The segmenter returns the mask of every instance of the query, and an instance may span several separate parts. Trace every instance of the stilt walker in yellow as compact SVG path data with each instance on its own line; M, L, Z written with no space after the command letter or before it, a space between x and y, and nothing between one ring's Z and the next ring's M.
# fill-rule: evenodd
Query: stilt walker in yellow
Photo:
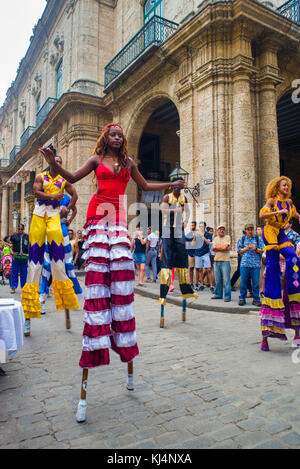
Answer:
M71 196L71 200L67 210L71 210L75 205L77 200L77 195L70 184L55 171L50 165L49 170L43 172L36 177L34 184L34 192L37 200L32 219L29 234L29 264L28 268L27 281L22 291L22 303L25 319L25 336L30 336L30 319L41 317L41 305L39 295L39 285L44 258L45 244L47 238L51 266L52 282L55 298L56 310L62 310L79 309L76 293L75 295L72 282L67 276L65 272L64 257L64 239L61 228L60 217L60 203L65 189Z

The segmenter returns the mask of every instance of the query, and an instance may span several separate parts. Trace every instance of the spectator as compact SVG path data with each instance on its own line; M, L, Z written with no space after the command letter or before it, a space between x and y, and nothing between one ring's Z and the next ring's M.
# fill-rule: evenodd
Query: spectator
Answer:
M152 232L151 227L148 227L147 232L148 236L147 237L146 248L145 252L146 256L146 281L148 282L152 282L150 281L156 282L157 278L157 247L159 240L158 235L154 232ZM152 269L153 280L151 279L150 272L150 264Z
M199 222L199 229L196 233L194 238L194 242L197 242L197 239L199 239L202 247L195 249L195 257L196 279L196 290L201 291L205 288L203 281L204 269L207 273L211 292L214 293L212 281L211 265L210 256L210 251L209 246L213 239L212 235L206 231L206 222Z
M84 253L85 252L83 248L84 241L83 237L82 232L83 231L79 230L77 232L76 240L78 247L78 255L76 267L79 271L84 263L84 259L82 259L82 256Z
M234 273L231 278L231 289L232 291L236 291L236 289L234 286L239 278L240 276L240 270L241 256L238 252L238 263L236 271ZM250 276L247 284L247 288L248 292L247 297L250 298L252 297L252 290L251 279ZM243 235L247 234L246 233L245 229L244 231L243 229Z
M186 235L186 239L187 243L186 242L188 257L189 275L189 279L191 287L194 288L194 279L195 257L195 247L194 249L195 244L193 241L196 231L197 226L197 222L196 221L192 221L190 225L190 229L191 231Z
M134 234L133 237L132 242L132 246L134 250L134 261L137 267L138 275L139 282L138 283L139 286L144 286L145 265L146 263L146 254L145 254L147 238L143 238L143 233L139 226L138 227L138 228Z
M214 265L215 283L215 294L212 299L223 299L223 288L224 290L224 301L227 302L231 301L231 294L230 271L230 257L231 241L229 235L225 235L226 231L225 226L221 224L217 228L217 235L214 239L212 249L215 253Z
M26 283L27 275L28 256L29 250L29 238L28 234L24 233L25 228L23 224L19 224L18 231L11 236L10 240L12 244L12 250L13 256L11 276L11 293L14 294L19 282L19 274L21 287L22 289Z
M72 250L73 260L73 265L76 265L77 263L79 252L78 243L76 239L74 237L74 233L73 229L68 228L68 233Z
M300 235L292 229L293 223L291 219L286 225L284 229L285 229L285 233L290 241L291 241L296 251L297 244L300 242Z
M259 282L261 263L261 258L264 247L262 238L254 233L254 225L250 223L245 225L246 234L241 237L238 242L238 252L241 257L240 269L241 277L240 295L239 300L239 305L242 306L246 304L247 286L249 279L251 277L253 297L253 305L261 307L259 286Z
M209 245L209 252L211 264L211 268L212 282L214 286L213 264L214 266L214 254L215 254L212 250L213 241L214 233L214 229L210 227L207 227L206 230L208 233L212 235L212 241ZM204 272L203 281L204 285L208 287L210 286L209 283L207 272L206 271Z

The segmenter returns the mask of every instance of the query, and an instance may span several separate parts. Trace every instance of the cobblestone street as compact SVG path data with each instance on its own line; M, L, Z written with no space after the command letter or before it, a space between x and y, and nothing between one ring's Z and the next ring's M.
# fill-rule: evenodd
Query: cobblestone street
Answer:
M300 364L293 364L291 342L294 333L289 330L289 343L270 340L270 353L260 352L259 316L257 312L236 314L187 309L187 323L182 323L180 307L169 304L166 308L165 330L159 328L160 309L156 300L136 295L135 308L140 355L134 361L136 392L128 392L125 387L127 368L112 351L111 366L90 370L87 399L88 404L87 423L81 424L76 423L75 414L80 393L81 371L78 365L81 350L82 311L72 311L72 332L65 330L64 312L54 312L54 298L50 298L47 304L48 312L41 320L32 320L32 336L25 339L24 347L9 363L2 365L8 375L0 378L0 448L142 448L159 449L226 448L300 448ZM10 296L8 287L1 287L0 297ZM20 300L19 290L14 299Z

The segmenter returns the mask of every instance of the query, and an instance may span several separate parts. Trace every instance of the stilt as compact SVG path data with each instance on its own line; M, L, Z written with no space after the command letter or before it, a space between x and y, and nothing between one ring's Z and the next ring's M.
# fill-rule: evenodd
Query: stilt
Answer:
M80 423L85 422L86 418L87 406L86 397L87 391L88 371L87 367L83 369L82 379L81 392L81 396L80 401L79 401L76 415L76 419L78 423Z
M128 371L127 386L127 390L132 391L134 391L134 384L133 367L133 363L132 361L128 363Z
M161 305L161 313L160 324L160 328L164 328L164 305Z
M183 299L182 304L182 321L185 322L186 320L186 299Z
M66 319L66 329L69 330L71 329L71 325L70 312L67 308L65 311Z

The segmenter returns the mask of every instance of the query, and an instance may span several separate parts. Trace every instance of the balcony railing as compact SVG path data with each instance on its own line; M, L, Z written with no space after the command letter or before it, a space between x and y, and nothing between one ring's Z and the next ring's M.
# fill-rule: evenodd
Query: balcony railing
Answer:
M5 168L9 167L10 162L9 159L0 159L0 168Z
M31 135L33 134L36 129L36 128L32 126L28 126L22 135L20 139L20 147L23 148L26 144Z
M9 157L9 164L11 164L15 159L16 154L20 151L20 146L16 145L11 151Z
M289 0L278 8L278 10L282 15L295 22L296 22L300 23L300 0Z
M134 63L147 51L153 47L157 47L174 33L178 27L178 24L155 15L130 41L107 65L105 68L105 88L122 73Z
M36 115L36 128L37 128L44 122L51 110L54 106L56 104L57 100L56 98L48 98L44 104L41 108Z

